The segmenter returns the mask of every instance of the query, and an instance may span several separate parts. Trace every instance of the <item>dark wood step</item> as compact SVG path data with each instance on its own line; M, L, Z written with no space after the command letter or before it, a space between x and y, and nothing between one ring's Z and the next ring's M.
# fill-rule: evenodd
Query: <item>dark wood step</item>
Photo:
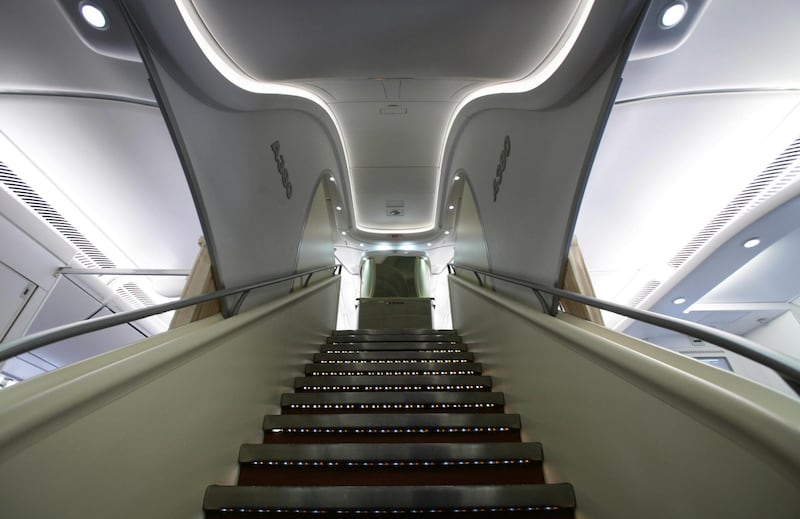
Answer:
M508 517L560 519L573 517L575 498L572 485L562 484L537 485L419 486L368 487L364 486L311 487L307 486L256 487L209 486L205 494L204 507L207 519L213 519L243 516L252 517L260 513L271 516L276 511L282 517L318 515L389 517L403 519L428 514L442 518L455 514L459 517Z
M344 342L330 343L322 345L320 349L320 353L353 353L363 351L425 351L450 353L467 351L467 347L463 344L455 342L433 341L410 342L406 341L388 342L384 341L378 342L354 342Z
M450 329L428 329L408 328L392 329L383 328L379 329L364 329L334 330L331 335L334 337L350 335L417 335L424 334L457 335L456 330Z
M318 353L313 356L313 363L330 364L337 364L353 362L387 363L404 362L409 363L428 362L451 363L466 363L474 361L474 354L470 352L462 352L450 353L426 351L415 351L397 350L379 351L370 350L351 353Z
M520 441L520 417L516 414L423 413L384 413L370 414L266 415L263 421L264 443L339 443L380 442L507 442Z
M348 392L397 391L491 391L491 377L469 375L457 376L420 375L414 376L318 376L296 377L294 383L295 392L342 391Z
M360 362L353 362L344 364L323 364L315 363L306 365L304 373L308 376L323 376L327 375L346 376L390 376L439 375L479 375L483 372L481 364L475 363L449 363L429 362L407 363L385 363L381 364Z
M281 408L283 414L312 413L381 413L392 412L415 413L453 413L457 412L480 413L503 413L505 401L503 393L494 392L421 392L344 392L322 393L286 393L281 396Z
M408 334L377 334L345 334L328 337L326 342L330 344L337 343L346 343L351 342L355 343L366 342L428 342L432 341L437 342L461 343L461 339L459 335L437 333L417 334L408 333Z
M544 483L541 444L535 443L404 443L381 444L353 443L347 444L243 444L239 454L239 485L436 485L509 484Z

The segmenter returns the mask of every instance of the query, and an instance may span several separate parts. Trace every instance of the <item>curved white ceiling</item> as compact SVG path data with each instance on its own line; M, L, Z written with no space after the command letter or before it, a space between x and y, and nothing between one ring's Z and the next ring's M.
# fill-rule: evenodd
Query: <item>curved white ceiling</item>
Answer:
M446 136L457 113L470 100L489 94L527 91L546 81L565 59L590 13L594 0L546 0L537 2L464 0L444 0L434 3L421 0L402 2L402 9L390 2L301 0L289 3L243 0L235 4L205 0L174 0L186 24L204 54L220 73L239 87L252 92L302 96L321 105L334 121L343 141L351 184L355 227L362 231L382 233L414 233L434 229L442 153ZM404 207L401 215L389 215L388 205Z

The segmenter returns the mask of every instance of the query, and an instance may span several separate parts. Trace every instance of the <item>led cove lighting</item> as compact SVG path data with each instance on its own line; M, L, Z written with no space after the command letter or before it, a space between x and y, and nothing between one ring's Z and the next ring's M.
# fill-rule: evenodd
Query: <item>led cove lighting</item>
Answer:
M746 248L753 248L759 245L761 241L760 240L759 238L755 237L750 239L749 239L743 243L743 247Z
M79 7L81 15L87 23L96 29L103 30L108 27L108 20L104 11L95 5L90 3L85 3Z
M680 23L685 17L687 10L687 6L681 2L676 2L664 9L660 18L660 23L662 28L669 29L674 27Z
M674 303L672 304L680 305L685 303L686 302L686 298L682 297L678 297L672 301Z
M230 82L245 91L262 94L276 94L300 97L316 103L329 115L336 129L344 151L345 175L349 173L351 161L349 157L349 150L339 121L332 109L324 99L305 88L256 80L246 74L225 52L211 33L191 0L174 0L180 14L195 42L214 68ZM581 0L575 9L563 32L549 54L527 76L511 81L491 84L470 93L463 97L453 110L443 129L435 185L435 200L439 197L441 176L444 163L446 142L458 114L471 101L488 95L529 92L544 83L558 70L569 54L578 38L590 14L595 0ZM355 216L355 225L358 230L383 233L398 232L397 230L373 229L360 224L359 206L353 190L353 205ZM400 232L425 232L435 228L435 223L432 219L422 227L405 229ZM332 175L329 180L335 181Z

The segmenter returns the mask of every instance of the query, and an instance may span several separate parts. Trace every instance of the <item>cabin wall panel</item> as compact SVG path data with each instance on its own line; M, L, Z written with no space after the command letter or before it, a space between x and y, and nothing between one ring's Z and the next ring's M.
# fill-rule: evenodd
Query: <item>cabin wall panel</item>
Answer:
M798 459L795 446L800 438L800 407L796 401L728 373L673 353L574 319L556 319L515 303L451 276L454 324L484 366L484 373L492 377L495 389L506 393L507 411L521 413L524 439L543 442L546 478L550 482L570 481L575 487L579 518L631 518L720 517L745 519L753 517L794 518L800 505ZM776 450L765 446L779 438L782 443Z
M338 178L336 139L329 132L329 128L312 114L313 110L287 109L237 111L206 103L191 95L163 70L159 68L159 77L191 165L190 184L194 184L194 195L221 289L294 272L307 213L321 172L328 169ZM252 306L288 291L292 283L253 291L247 298L247 305ZM280 142L279 155L283 156L291 187L290 198L279 172L272 144Z
M291 391L292 377L301 375L301 364L326 337L335 323L338 279L329 280L224 321L215 316L13 386L0 392L0 468L8 476L0 487L3 514L8 517L117 518L201 518L203 494L208 484L234 484L237 476L237 452L242 442L260 442L262 415L278 412L280 392Z

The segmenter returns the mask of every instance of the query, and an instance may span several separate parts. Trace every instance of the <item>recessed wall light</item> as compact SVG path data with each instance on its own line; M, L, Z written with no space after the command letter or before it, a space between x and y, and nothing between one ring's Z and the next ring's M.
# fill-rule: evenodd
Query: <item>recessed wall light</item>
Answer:
M109 24L108 19L104 11L99 7L91 3L85 2L80 7L80 11L81 15L87 23L96 29L101 30L107 29Z
M686 298L682 297L678 297L672 301L674 303L672 304L680 305L685 303L686 302Z
M758 246L760 243L760 239L756 237L754 237L747 240L743 243L743 247L746 248L752 248Z
M662 28L667 29L673 28L683 20L687 11L687 5L683 2L674 2L666 7L662 12L660 18L660 24Z
M449 205L448 208L450 210L454 210L455 208L455 206L453 205Z
M342 207L341 206L337 206L334 208L338 211L342 211Z

